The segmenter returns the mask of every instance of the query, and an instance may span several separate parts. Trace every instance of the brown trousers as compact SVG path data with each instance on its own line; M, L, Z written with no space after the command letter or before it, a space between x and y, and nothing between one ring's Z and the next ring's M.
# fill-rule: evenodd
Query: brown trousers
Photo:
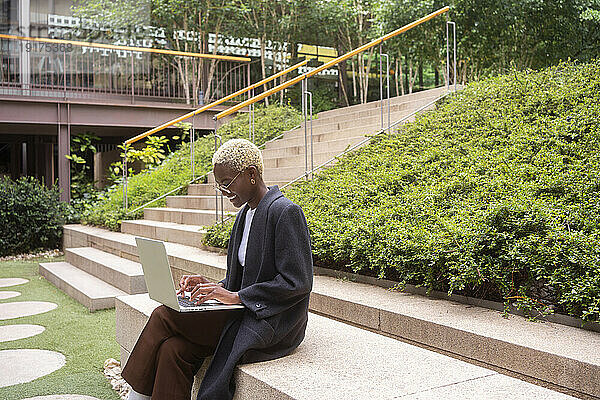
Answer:
M229 320L233 318L241 317L242 310L225 310L205 312L193 312L183 313L175 311L165 306L160 306L154 310L133 349L125 367L122 372L122 376L136 392L152 397L152 400L189 400L194 377L204 358L213 354L223 329Z

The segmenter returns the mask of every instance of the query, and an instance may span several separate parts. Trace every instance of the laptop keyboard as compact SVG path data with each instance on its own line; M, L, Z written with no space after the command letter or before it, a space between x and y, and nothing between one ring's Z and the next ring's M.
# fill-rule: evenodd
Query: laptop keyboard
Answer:
M194 307L198 305L188 299L180 296L178 296L178 302L180 306L185 307Z

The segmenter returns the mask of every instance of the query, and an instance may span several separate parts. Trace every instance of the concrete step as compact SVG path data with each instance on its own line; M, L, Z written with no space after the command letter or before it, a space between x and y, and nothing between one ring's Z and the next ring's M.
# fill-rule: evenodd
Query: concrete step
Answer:
M114 232L91 226L75 224L64 226L63 244L64 248L79 247L90 247L134 261L139 262L138 254L134 235L118 232ZM225 277L226 263L226 256L221 254L199 248L171 242L164 243L175 281L178 282L182 274L200 274L215 281L221 280Z
M98 278L85 272L66 262L58 262L54 263L39 263L39 273L51 283L71 297L92 311L110 308L114 307L116 297L127 294L121 290L112 286Z
M313 142L315 153L326 152L333 152L337 153L341 152L350 145L357 143L365 139L365 135L357 135L353 137L333 140L332 141L318 142ZM304 154L305 148L303 143L300 145L268 149L263 151L263 158L277 158Z
M335 319L371 330L380 334L415 343L482 363L492 367L516 372L530 378L544 381L574 391L600 397L600 353L589 350L600 348L600 333L593 332L554 323L532 323L521 317L512 315L507 320L499 311L411 294L392 291L385 288L317 274L314 278L314 287L311 295L310 310ZM166 243L167 252L176 279L187 273L200 273L216 281L224 278L227 257L180 244ZM90 242L106 251L129 255L136 252L133 236L80 225L66 225L65 230L65 245L89 246Z
M234 400L246 399L364 399L367 394L369 399L429 399L433 398L454 399L567 399L572 397L440 354L334 320L310 313L305 339L293 354L271 361L237 366L235 371L236 391ZM117 341L121 347L121 364L125 364L134 345L149 316L158 304L143 294L118 297L116 304L116 323ZM196 377L195 389L203 376L203 368Z
M134 294L143 293L147 291L142 268L139 263L96 249L89 247L83 247L79 248L65 248L65 258L67 262L113 286L123 291L128 294Z
M337 109L335 114L330 115L318 116L318 118L313 120L313 124L318 123L319 125L346 121L350 118L359 119L373 117L381 118L381 108L378 103L376 108L371 108L361 111L357 111L346 108ZM438 97L438 94L413 100L411 100L400 102L395 102L391 98L390 107L390 112L394 113L401 111L412 111L424 105ZM387 104L387 100L384 100L383 108L384 112L384 122L387 121L387 112L388 108ZM287 131L284 135L288 135ZM303 124L301 129L303 130Z
M168 208L192 209L199 210L215 210L215 196L214 195L198 195L176 196L168 196L166 199L166 204ZM224 198L222 203L225 211L237 212L239 209L233 206L233 204L226 198ZM219 210L221 206L221 201L219 197Z
M326 134L337 131L352 128L361 128L368 131L377 131L381 129L381 120L379 115L369 117L357 118L350 114L346 116L336 117L337 122L323 123L317 123L318 120L313 120L313 136L319 134ZM271 148L273 144L279 142L294 138L300 138L304 139L304 126L286 134L280 139L267 143L265 148ZM405 117L414 111L417 107L410 109L390 113L390 124ZM422 101L418 102L419 106L426 105L429 101ZM308 124L307 134L310 135L310 124ZM384 119L384 125L387 124L387 113Z
M379 126L374 126L370 127L356 127L330 131L325 133L313 133L312 140L314 144L336 140L345 139L368 135L373 135L379 131ZM302 136L284 139L280 139L270 143L267 148L262 151L263 159L272 158L273 156L270 151L295 146L300 146L304 148L305 144L305 138L303 133ZM311 137L310 132L306 138L307 145L310 147Z
M169 242L183 244L189 246L198 246L202 243L202 239L204 235L204 227L199 225L187 225L169 222L146 220L130 220L128 221L123 221L121 225L121 231L128 234Z
M301 167L303 172L305 164L305 157L304 153L299 155L263 159L264 165L266 170L275 168L290 167ZM329 160L338 155L338 152L320 152L313 154L314 165L316 166L321 164ZM309 151L308 155L308 159L309 165L311 160L311 155Z
M194 195L213 196L213 200L214 198L215 190L211 182L206 184L193 184L188 186L188 195ZM288 182L274 181L268 181L264 183L269 187L276 185L280 187ZM212 207L214 208L214 204Z
M213 205L213 210L201 210L172 208L148 208L144 209L144 219L147 220L167 222L180 224L204 226L211 225L216 221L216 215L214 209L214 203ZM235 215L235 213L228 212L226 215ZM219 220L220 218L220 212L219 214Z
M439 88L431 89L414 93L401 96L397 96L390 99L392 104L396 104L413 101L425 98L437 97L446 92L446 87L441 87ZM360 112L366 110L378 108L380 104L379 100L370 102L332 110L324 111L319 114L319 118L329 117L335 115L341 115L351 113ZM385 102L383 107L386 107Z
M326 316L372 330L379 333L454 354L492 366L556 385L562 388L591 396L600 397L600 352L589 349L600 349L600 333L550 322L534 323L521 316L511 315L507 318L499 311L481 307L390 290L382 287L326 276L316 276L310 303L310 310Z
M342 139L326 142L322 142L314 143L314 153L330 152L330 154L336 155L348 148L363 141L365 137L361 136L347 139ZM290 181L303 174L305 168L303 160L299 165L287 167L273 168L265 168L264 177L268 180L285 180ZM296 146L276 150L278 154L277 158L284 158L296 156L301 156L300 158L296 158L296 160L301 160L304 155L304 146ZM316 161L315 163L315 167L319 165ZM309 154L309 163L310 161L310 152Z

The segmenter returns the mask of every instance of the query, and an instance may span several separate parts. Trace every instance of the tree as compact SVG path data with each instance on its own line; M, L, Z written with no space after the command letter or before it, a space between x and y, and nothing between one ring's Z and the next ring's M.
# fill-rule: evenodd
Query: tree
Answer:
M160 37L155 39L160 47L187 52L209 53L209 35L214 33L214 46L211 54L216 55L222 32L231 37L236 34L235 25L230 22L230 17L236 10L234 0L149 0L146 4L130 0L111 1L107 0L82 0L73 7L74 16L82 17L82 21L94 19L96 30L88 30L88 38L97 39L99 33L103 33L107 40L124 39L132 43L146 38L149 29ZM179 79L184 88L187 103L197 100L198 91L202 90L208 102L215 95L212 91L215 73L219 60L190 57L184 57L164 55L152 55L151 57L159 58L160 62L174 65L178 73ZM83 23L82 28L88 27Z

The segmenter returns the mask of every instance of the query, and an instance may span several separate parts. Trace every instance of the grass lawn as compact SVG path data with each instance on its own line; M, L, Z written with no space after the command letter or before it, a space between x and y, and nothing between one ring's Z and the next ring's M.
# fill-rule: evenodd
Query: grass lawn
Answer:
M28 261L0 262L0 278L19 277L28 279L29 283L0 289L0 291L19 291L21 296L0 301L0 303L19 301L46 301L58 304L57 308L49 312L32 316L0 321L0 325L21 324L37 324L47 328L43 333L29 338L0 343L0 350L25 348L30 349L43 349L61 352L66 358L66 365L53 373L27 383L0 388L0 400L14 400L43 395L58 394L82 394L108 400L119 400L119 396L113 391L103 374L103 362L109 358L120 359L119 347L115 339L115 309L99 311L91 313L84 307L49 283L38 274L38 262L62 261L63 257Z

